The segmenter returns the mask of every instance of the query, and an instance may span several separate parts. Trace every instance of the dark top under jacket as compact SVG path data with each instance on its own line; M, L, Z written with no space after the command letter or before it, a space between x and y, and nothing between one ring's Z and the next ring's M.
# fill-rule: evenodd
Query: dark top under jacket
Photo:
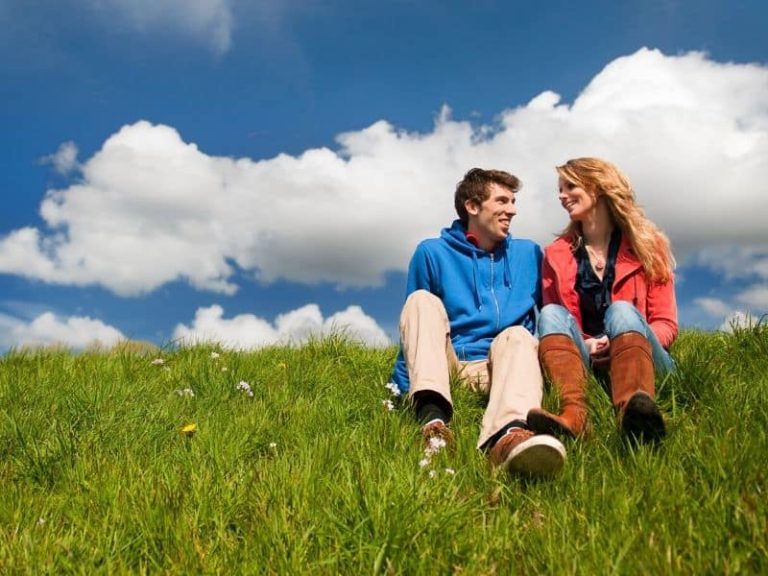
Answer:
M580 308L584 333L594 337L601 337L604 332L604 318L606 310L611 303L611 293L615 275L615 263L621 240L621 231L615 227L609 242L608 257L606 262L602 280L599 279L592 267L585 244L582 242L576 253L578 269L576 280L575 289L579 295Z

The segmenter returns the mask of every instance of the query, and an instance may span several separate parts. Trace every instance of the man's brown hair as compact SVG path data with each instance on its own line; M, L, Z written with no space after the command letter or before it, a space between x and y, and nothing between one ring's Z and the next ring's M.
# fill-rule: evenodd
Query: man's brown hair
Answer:
M515 193L521 188L521 182L517 177L507 172L499 170L486 170L479 168L471 168L457 185L455 195L455 209L465 228L468 224L468 215L465 204L469 199L479 205L488 198L490 194L489 185L494 183L504 187Z

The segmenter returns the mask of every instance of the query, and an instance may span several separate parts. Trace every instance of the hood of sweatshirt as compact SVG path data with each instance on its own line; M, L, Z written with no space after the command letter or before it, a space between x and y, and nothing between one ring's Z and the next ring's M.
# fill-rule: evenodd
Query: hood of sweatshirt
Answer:
M504 285L508 287L512 285L512 273L509 259L510 245L512 241L511 236L507 236L494 250L490 251L483 250L468 240L466 228L458 218L452 223L451 227L442 229L441 238L449 244L453 249L466 254L472 258L475 304L478 309L482 309L482 304L479 287L478 268L478 260L482 258L488 258L492 255L498 261L502 261L504 274Z

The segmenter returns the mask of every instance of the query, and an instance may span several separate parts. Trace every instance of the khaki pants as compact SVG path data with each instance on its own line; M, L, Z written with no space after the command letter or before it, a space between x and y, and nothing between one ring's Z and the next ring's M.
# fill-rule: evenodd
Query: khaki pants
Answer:
M538 341L524 327L515 326L505 329L493 340L488 360L459 361L451 343L449 322L442 300L425 290L419 290L412 293L406 301L400 318L400 333L403 352L410 379L410 395L426 390L438 393L452 404L450 389L450 376L453 371L472 389L489 395L488 403L483 419L478 444L479 448L506 425L515 420L525 420L530 409L541 407L543 380L538 360Z

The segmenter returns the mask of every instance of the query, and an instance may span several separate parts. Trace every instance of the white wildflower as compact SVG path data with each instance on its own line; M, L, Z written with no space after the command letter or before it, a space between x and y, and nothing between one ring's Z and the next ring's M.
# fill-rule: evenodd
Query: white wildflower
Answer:
M166 361L162 358L158 358L160 357L153 359L151 362L152 365L157 366L162 366L165 362Z
M221 368L222 373L223 372L225 372L229 369L225 366Z
M269 444L269 448L273 450L275 450L277 448L277 444L274 442L270 442Z
M455 475L455 470L451 468L446 468L445 471L446 474L451 475Z
M219 352L213 351L210 356L214 360L219 358L220 356Z
M390 382L386 384L385 385L385 389L386 388L390 391L391 395L395 397L399 397L401 394L401 392L398 386L394 382Z
M430 470L428 474L429 476L429 478L434 478L436 474L436 471L434 470Z
M430 463L430 459L428 458L424 458L418 462L419 466L419 467L423 468L429 465Z
M194 391L190 388L186 388L182 389L176 389L175 391L177 395L182 396L191 397L195 397L195 395Z
M428 446L425 449L425 454L430 456L436 454L448 445L443 438L437 437L430 437Z
M249 384L245 381L240 381L240 383L236 386L236 390L238 390L243 391L247 396L251 397L255 396Z
M41 526L45 525L46 521L45 518L41 517L40 517L37 522L38 527L39 526Z
M382 400L382 404L385 406L388 411L393 411L395 410L395 406L392 400L386 399L387 400Z

